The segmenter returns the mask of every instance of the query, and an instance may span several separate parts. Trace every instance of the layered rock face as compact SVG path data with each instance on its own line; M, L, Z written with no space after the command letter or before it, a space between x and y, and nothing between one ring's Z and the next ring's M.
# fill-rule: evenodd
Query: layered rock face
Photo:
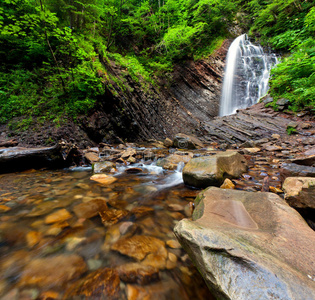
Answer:
M292 299L309 300L314 299L315 291L315 263L314 258L315 236L314 231L310 229L300 215L278 196L272 193L248 192L221 189L210 187L201 193L195 201L196 208L193 214L192 220L184 219L177 224L174 230L177 237L203 276L210 289L220 299Z

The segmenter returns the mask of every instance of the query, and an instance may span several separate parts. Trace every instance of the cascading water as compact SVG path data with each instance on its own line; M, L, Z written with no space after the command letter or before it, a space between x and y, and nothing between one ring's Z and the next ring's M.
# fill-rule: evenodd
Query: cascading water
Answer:
M265 54L261 46L256 46L249 41L247 35L243 34L235 39L228 50L225 73L223 84L219 115L222 116L229 115L235 113L237 109L249 107L257 102L268 90L268 84L271 67L277 63L277 57L273 54Z

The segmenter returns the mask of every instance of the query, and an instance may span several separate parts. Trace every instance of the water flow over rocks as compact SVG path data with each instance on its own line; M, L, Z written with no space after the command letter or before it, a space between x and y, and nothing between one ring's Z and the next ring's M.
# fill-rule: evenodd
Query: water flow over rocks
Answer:
M271 68L277 61L276 55L270 54L265 54L261 46L252 44L245 33L235 39L231 45L228 51L220 106L220 116L229 115L235 113L237 109L245 108L254 104L267 92L268 88L269 75Z

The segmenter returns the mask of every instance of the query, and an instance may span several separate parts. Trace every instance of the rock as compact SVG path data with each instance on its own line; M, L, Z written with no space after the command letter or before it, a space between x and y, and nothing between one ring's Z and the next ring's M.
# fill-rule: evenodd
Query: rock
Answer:
M285 193L285 199L289 205L295 208L308 208L315 209L315 178L309 177L289 177L285 179L283 185L283 189Z
M137 235L135 236L121 239L112 245L111 249L120 253L126 255L135 259L139 261L143 260L148 254L152 253L156 254L163 253L167 252L165 248L165 244L163 241L153 237L141 235Z
M176 240L168 240L166 243L167 246L173 249L180 249L181 247L180 243Z
M298 127L298 123L293 121L292 121L287 124L287 128L291 128L289 127L293 128L297 128Z
M282 111L283 110L288 107L289 103L289 100L284 98L279 99L276 103L277 107L278 105L278 110Z
M176 268L177 266L177 257L176 255L172 253L168 253L168 259L166 263L166 269L170 270Z
M173 141L171 139L167 138L165 138L165 140L163 142L164 146L168 148L172 147L173 145Z
M145 265L138 263L127 263L129 264L122 265L118 267L117 268L118 273L121 280L128 283L137 283L143 285L150 283L159 279L159 269L151 266Z
M135 149L131 148L127 148L126 150L122 152L121 157L121 158L126 159L132 156L135 156L137 152L136 151Z
M78 282L74 283L65 293L65 299L79 299L82 297L85 299L93 299L98 300L105 299L112 300L116 299L120 299L120 281L118 273L115 269L106 268L101 270L97 270L89 274L84 278ZM81 296L80 298L77 296Z
M132 174L136 174L141 173L144 171L140 168L134 167L132 168L127 168L125 171L125 173Z
M106 173L111 172L111 170L116 168L116 165L112 162L106 161L102 161L104 162L95 162L93 165L93 170L95 174Z
M245 148L242 150L246 153L256 153L261 151L261 149L256 147L252 147L254 148Z
M19 286L45 286L45 288L57 287L59 288L65 285L69 281L78 277L86 271L87 269L86 263L84 261L80 256L72 254L73 255L64 255L52 256L44 258L38 258L34 259L27 264L22 272L19 282Z
M231 190L224 190L212 187L202 192L196 199L196 208L193 214L192 220L184 219L177 224L174 230L178 239L201 273L209 287L219 299L301 299L314 299L315 289L315 282L311 279L315 273L315 262L313 258L315 243L315 236L313 231L296 211L288 206L280 197L272 193L256 193Z
M116 180L117 182L117 178L115 177L104 174L96 174L98 175L94 175L90 177L90 180L97 181L97 182L102 184L105 185L109 185L115 182Z
M234 189L235 187L235 186L231 180L227 178L226 178L223 183L220 187L220 188L225 189Z
M6 212L10 210L11 210L11 208L5 205L0 205L0 212Z
M312 124L304 122L300 125L302 129L310 129L312 126Z
M99 155L97 153L93 152L88 152L84 154L85 159L87 160L89 164L93 164L99 161L100 159Z
M187 134L177 133L173 141L173 143L174 147L184 149L199 149L204 147L204 145L200 140L193 136L185 135Z
M281 182L284 182L285 178L288 177L315 177L315 167L307 166L302 166L297 164L291 163L283 163L281 166L280 172L280 176Z
M222 184L225 178L229 177L232 178L236 178L238 177L247 170L247 164L246 160L243 156L236 152L232 151L228 151L223 153L212 156L204 157L199 157L191 159L186 165L183 170L183 179L185 184L199 188L203 188L211 185L218 186Z
M264 104L265 105L269 103L273 102L273 98L269 96L271 95L268 94L266 95L259 100L259 102L263 102Z
M66 164L61 152L61 148L58 144L57 146L46 148L28 148L16 147L1 149L0 152L0 173L6 173L25 170L29 169L52 168L63 168Z
M45 217L45 223L48 224L60 222L62 222L71 218L72 218L72 215L65 209L61 209L54 212Z
M27 233L26 238L27 243L29 248L33 248L36 244L38 244L42 237L42 234L39 232L35 231L31 231Z
M299 165L307 166L311 166L315 167L315 155L307 155L309 156L305 156L299 157L295 159L291 160L291 162Z
M129 212L125 210L115 209L107 209L103 211L98 212L105 227L111 226L117 223L121 220L125 218L129 213Z
M190 161L193 156L193 153L190 153L186 155L178 155L176 154L170 155L165 158L158 160L157 165L162 167L165 169L172 170L176 169L179 163L183 162L184 163L188 163L186 162Z
M134 217L135 215L135 219L139 219L140 218L154 213L154 209L150 207L142 206L137 207L133 208L130 212Z
M106 202L106 201L99 199L95 199L84 203L81 203L73 207L73 211L78 218L82 218L87 219L91 218L97 215L101 211L107 210L108 208Z
M280 139L281 136L278 134L273 134L270 136L274 139L278 139L276 140Z

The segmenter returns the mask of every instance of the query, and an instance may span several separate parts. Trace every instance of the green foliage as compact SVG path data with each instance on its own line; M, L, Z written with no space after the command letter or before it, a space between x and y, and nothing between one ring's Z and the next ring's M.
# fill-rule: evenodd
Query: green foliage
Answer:
M296 134L297 133L297 129L291 126L288 126L286 130L287 134L289 135Z

